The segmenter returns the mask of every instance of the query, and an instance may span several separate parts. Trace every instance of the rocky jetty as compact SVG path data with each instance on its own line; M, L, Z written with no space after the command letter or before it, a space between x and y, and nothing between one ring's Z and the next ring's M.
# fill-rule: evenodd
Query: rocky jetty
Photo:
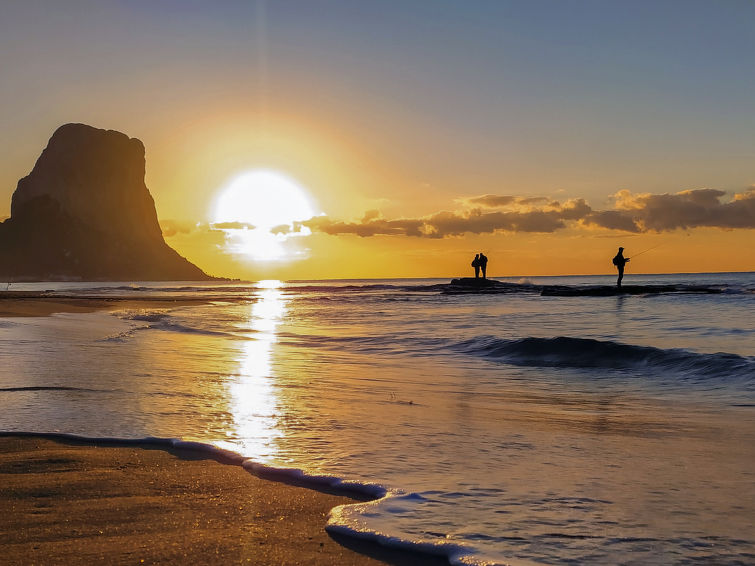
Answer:
M210 277L167 245L162 236L153 200L145 183L145 150L141 141L116 131L99 129L83 124L66 124L57 129L29 175L20 180L12 197L11 216L0 225L0 281L43 280L206 280Z
M516 284L501 282L496 280L485 278L480 278L464 277L453 279L443 290L443 294L464 294L468 293L487 294L492 294L514 292L519 290L526 286Z
M620 288L615 286L569 286L553 285L543 286L541 296L557 296L561 297L578 296L591 296L640 295L667 294L719 294L723 292L721 288L702 286L678 285L624 285Z

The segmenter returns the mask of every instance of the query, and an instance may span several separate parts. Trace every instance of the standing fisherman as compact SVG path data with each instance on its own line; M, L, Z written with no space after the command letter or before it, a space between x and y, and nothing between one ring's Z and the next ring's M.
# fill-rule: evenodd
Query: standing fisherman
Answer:
M623 256L624 247L619 247L617 255L613 258L612 263L616 266L618 271L617 288L620 289L622 280L624 273L624 269L625 265L630 259Z

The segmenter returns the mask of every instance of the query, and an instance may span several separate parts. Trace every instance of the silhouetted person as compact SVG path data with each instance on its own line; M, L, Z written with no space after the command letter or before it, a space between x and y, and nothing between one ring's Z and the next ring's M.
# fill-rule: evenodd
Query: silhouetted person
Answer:
M481 270L483 279L486 279L486 271L488 260L488 258L481 252L479 255L479 263Z
M624 268L626 263L631 259L627 258L624 258L623 253L624 248L619 246L617 255L612 260L618 271L617 288L621 288L621 284L624 272Z
M471 264L475 271L475 279L479 278L480 266L480 254L476 254L474 259Z

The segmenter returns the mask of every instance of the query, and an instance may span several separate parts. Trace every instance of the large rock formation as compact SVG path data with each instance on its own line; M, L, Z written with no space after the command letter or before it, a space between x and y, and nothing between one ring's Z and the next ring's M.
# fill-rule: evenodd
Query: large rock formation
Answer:
M0 280L209 280L209 276L169 247L163 239L153 200L145 184L145 150L141 141L116 131L98 129L82 124L65 124L55 132L29 175L20 180L12 198L11 217L0 224Z

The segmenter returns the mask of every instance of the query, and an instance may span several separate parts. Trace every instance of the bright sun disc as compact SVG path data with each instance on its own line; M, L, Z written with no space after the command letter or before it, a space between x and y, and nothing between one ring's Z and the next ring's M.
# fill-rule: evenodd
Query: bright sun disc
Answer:
M280 260L292 255L283 244L291 237L309 234L309 230L299 227L298 232L293 223L312 218L315 214L307 192L293 180L275 171L259 170L245 173L235 178L221 190L214 207L213 221L215 228L225 231L228 241L228 248L234 253L242 254L257 260Z
M304 190L292 180L277 172L261 170L243 174L233 180L221 193L216 204L214 217L216 223L231 223L235 222L252 225L258 228L270 228L280 225L290 225L294 222L308 219L313 216L313 210Z

